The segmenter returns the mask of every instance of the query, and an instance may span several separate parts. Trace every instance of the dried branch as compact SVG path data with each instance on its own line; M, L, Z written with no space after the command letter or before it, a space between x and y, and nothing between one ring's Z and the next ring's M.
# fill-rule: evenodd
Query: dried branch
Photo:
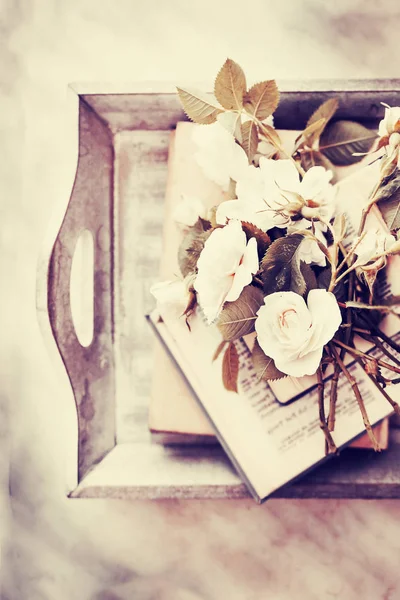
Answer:
M330 344L330 349L339 365L342 371L346 377L352 389L356 399L363 419L364 426L367 432L368 436L375 451L381 451L381 449L373 431L358 385L355 379L351 374L342 360L338 352L333 344Z
M325 451L326 455L333 454L337 453L338 450L333 439L328 427L325 416L324 395L324 383L323 378L322 367L320 366L317 371L318 385L319 416L320 426L321 430L324 432L325 438Z

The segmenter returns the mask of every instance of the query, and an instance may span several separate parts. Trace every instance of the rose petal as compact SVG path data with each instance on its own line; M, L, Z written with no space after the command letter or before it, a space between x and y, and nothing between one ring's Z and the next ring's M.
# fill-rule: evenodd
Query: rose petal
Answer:
M341 312L334 294L323 289L314 289L309 292L307 299L307 304L312 317L312 334L308 348L313 350L328 343L333 337L342 322L342 317Z
M257 249L257 242L255 238L251 238L248 242L241 263L238 267L234 276L232 286L226 297L226 301L234 301L238 299L244 287L251 283L253 274L257 272L259 267L259 263Z

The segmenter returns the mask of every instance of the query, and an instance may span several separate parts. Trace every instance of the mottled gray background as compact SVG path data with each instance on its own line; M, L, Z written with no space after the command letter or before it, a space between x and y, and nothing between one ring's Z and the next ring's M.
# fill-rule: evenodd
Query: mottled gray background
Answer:
M272 501L259 508L251 501L176 502L68 501L64 495L63 457L70 442L63 427L63 411L73 402L66 378L57 379L43 344L36 321L34 296L36 257L51 211L63 155L61 127L65 113L65 88L68 81L151 80L211 80L227 55L238 61L253 79L273 77L399 77L399 2L340 0L334 4L318 0L240 2L216 0L158 2L82 0L0 0L0 152L0 279L1 283L0 326L0 523L2 594L3 600L240 600L387 599L400 599L399 553L400 549L400 503L393 501Z

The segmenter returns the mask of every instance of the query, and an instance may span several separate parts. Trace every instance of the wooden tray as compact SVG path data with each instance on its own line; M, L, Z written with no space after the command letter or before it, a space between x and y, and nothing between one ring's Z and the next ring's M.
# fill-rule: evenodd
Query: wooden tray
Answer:
M42 328L52 352L57 348L69 377L76 404L77 452L73 459L74 476L68 480L68 494L73 497L170 498L240 498L248 495L220 447L164 447L151 443L147 425L147 413L151 379L153 338L144 317L153 305L148 290L157 277L160 257L164 191L166 182L169 133L184 116L172 86L128 87L113 89L106 85L76 86L70 88L71 115L70 134L65 141L67 156L62 194L38 268L38 312ZM369 451L352 449L276 493L280 497L350 497L369 498L400 497L400 431L392 427L390 450L379 455ZM340 99L339 118L354 118L375 125L383 114L382 102L399 105L400 80L334 81L278 82L282 91L281 102L275 117L276 128L301 129L314 109L326 98L334 96ZM93 339L88 346L82 346L77 337L71 310L70 278L76 244L83 230L90 230L93 239L94 265Z

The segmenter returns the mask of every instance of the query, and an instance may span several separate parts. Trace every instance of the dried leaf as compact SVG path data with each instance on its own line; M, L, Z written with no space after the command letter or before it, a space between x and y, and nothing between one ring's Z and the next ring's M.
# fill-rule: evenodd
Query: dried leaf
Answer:
M294 152L303 145L306 144L310 147L313 145L313 141L317 141L323 130L326 124L326 119L322 118L306 127L304 131L296 138L295 143Z
M230 342L224 354L222 366L222 375L224 387L229 391L239 392L237 387L239 370L239 358L237 350L235 344L232 342Z
M253 237L255 237L257 241L257 248L260 261L264 256L267 249L271 245L271 240L268 234L257 227L253 224L248 222L242 221L242 228L246 235L247 242Z
M307 288L307 284L301 269L299 247L305 236L296 233L288 235L273 242L268 249L261 263L262 277L264 284L264 291L268 294L281 291L293 291L301 295L304 294Z
M237 300L233 302L226 302L220 315L218 323L218 327L225 341L231 341L237 339L254 331L255 316L258 310L262 305L264 300L264 293L257 287L250 285L245 287Z
M282 144L281 140L278 133L277 132L274 128L267 124L263 123L261 127L261 132L264 137L265 137L266 141L270 142L273 146L278 148L279 149Z
M245 151L250 164L251 163L257 150L259 140L257 127L253 121L248 121L243 123L241 127L242 141L241 145L244 150Z
M333 229L335 234L335 238L337 242L339 242L343 240L346 234L347 225L346 220L346 218L344 214L340 214L335 217L333 224Z
M217 99L223 107L229 110L241 110L243 106L243 98L246 91L246 80L245 75L242 69L237 63L230 59L227 59L218 74L215 81L214 92Z
M211 94L207 95L197 91L185 89L177 87L178 94L185 114L193 121L200 124L210 124L215 122L218 116L222 111L214 97Z
M279 103L279 92L275 80L267 80L253 85L245 95L244 100L244 106L247 112L253 115L261 121L273 114Z
M308 135L308 145L313 146L319 139L326 126L337 110L339 104L337 98L332 98L327 100L321 105L316 109L307 122L306 129L309 128L316 123L324 119L324 120L316 130L312 134Z
M204 247L205 241L207 240L213 229L209 228L205 229L205 225L203 224L203 220L199 219L193 227L189 231L183 239L178 250L178 263L183 277L195 272L197 267L197 261ZM205 223L209 223L207 220Z
M222 340L218 346L213 356L212 361L213 363L218 358L225 347L225 345L228 343L224 340Z
M241 115L239 112L231 111L227 111L220 113L217 117L217 121L232 135L237 139L240 144L242 142L241 119Z
M393 174L384 181L378 193L378 207L389 230L394 233L400 229L400 170L396 169Z
M270 380L277 380L287 376L287 375L278 370L272 358L265 355L259 344L257 339L256 339L253 347L252 354L253 365L258 376L259 380L269 381Z
M327 126L320 139L319 149L334 165L343 166L354 164L361 160L363 156L355 156L354 153L359 153L363 154L368 152L377 136L375 132L356 122L344 120L339 120Z

